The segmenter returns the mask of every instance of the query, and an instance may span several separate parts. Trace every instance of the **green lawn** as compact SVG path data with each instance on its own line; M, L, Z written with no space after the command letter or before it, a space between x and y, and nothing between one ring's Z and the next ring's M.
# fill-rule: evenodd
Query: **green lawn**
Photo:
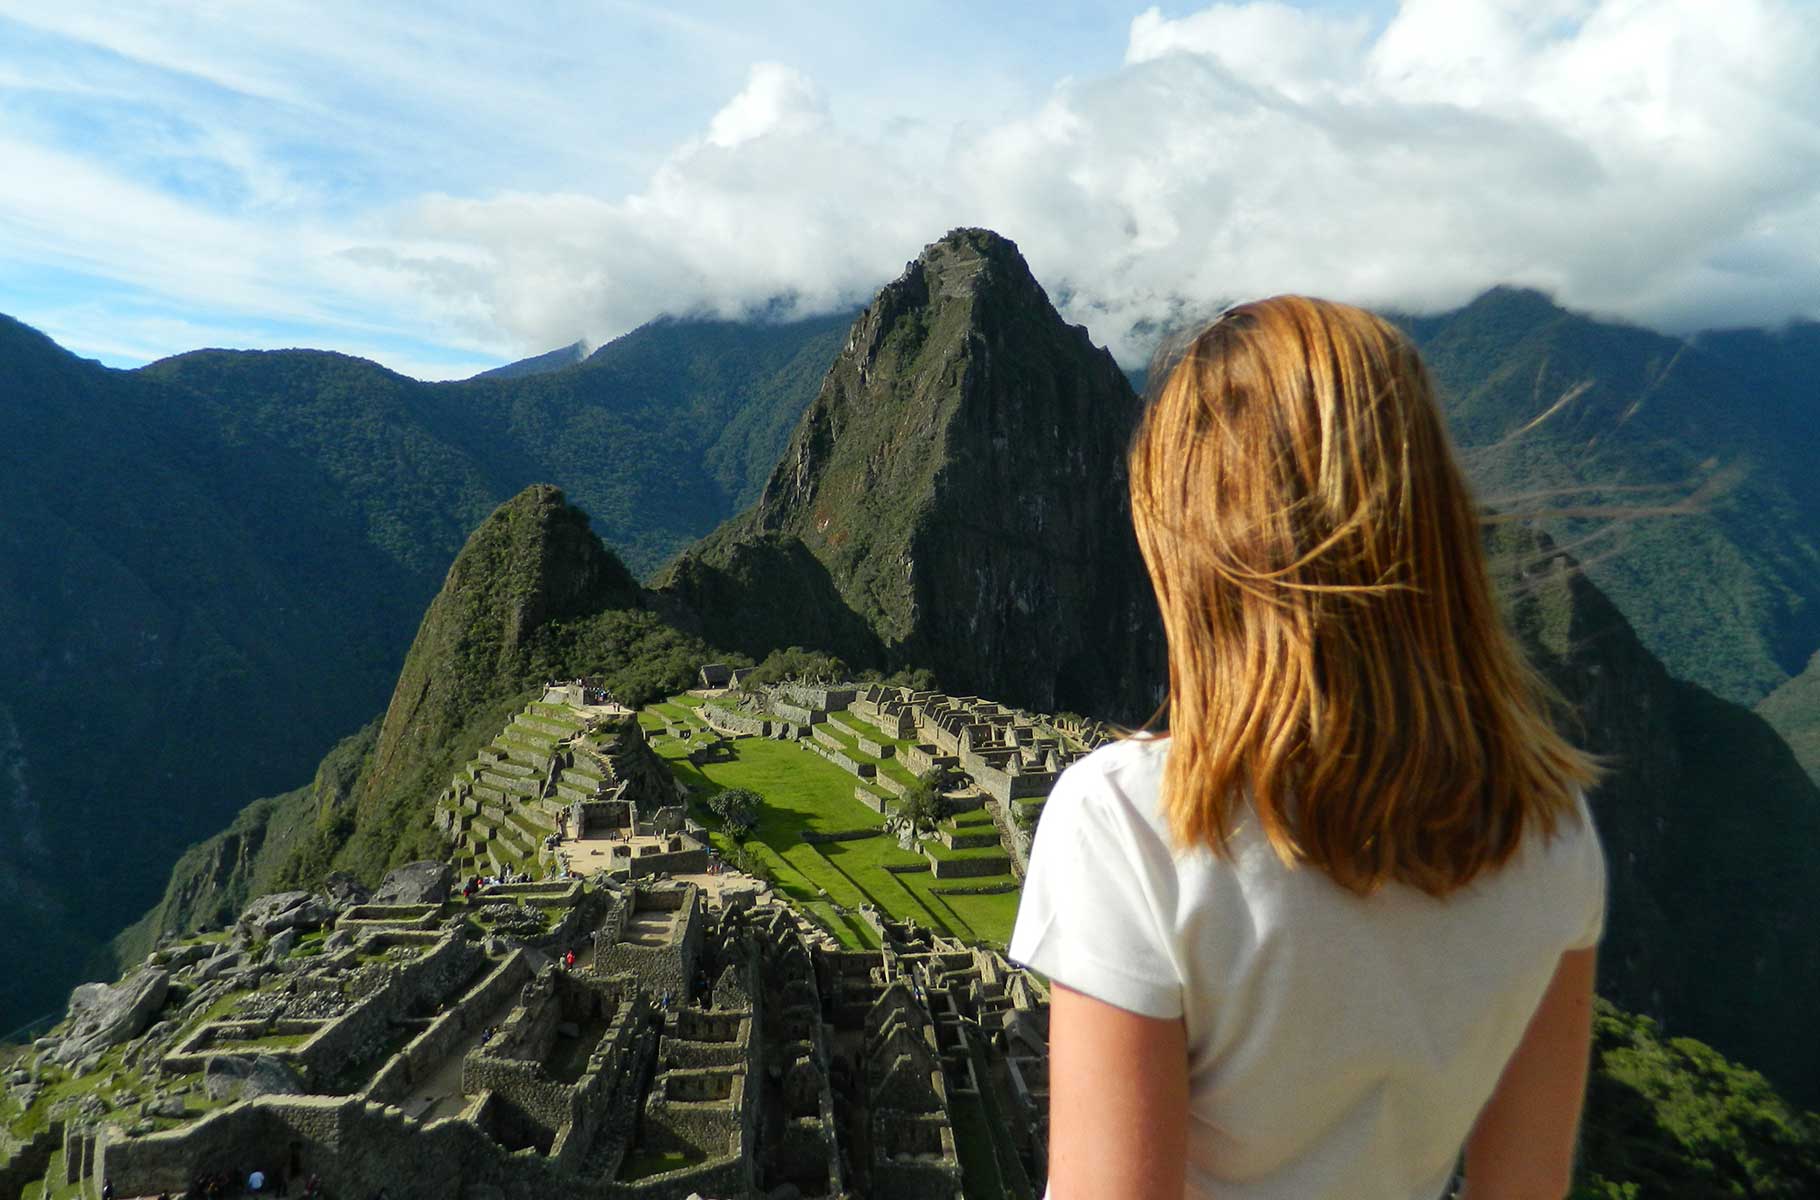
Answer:
M696 817L712 830L717 823L702 801L721 788L748 787L766 797L759 825L745 844L771 874L779 892L804 909L847 946L870 947L876 939L855 913L862 903L873 903L890 915L972 941L1003 946L1008 942L1018 899L1016 892L993 895L943 895L937 888L1007 882L1009 876L935 881L925 856L902 850L887 836L812 845L801 840L804 831L829 832L883 827L883 817L853 797L856 778L813 753L787 742L749 737L733 740L734 761L696 766L686 762L689 743L659 735L651 743L676 775L696 793ZM989 815L972 812L955 818L961 828L991 827ZM929 843L943 857L973 857L996 854L998 850L954 851ZM713 840L724 852L732 847L724 835L714 833ZM851 739L851 730L831 730L844 743ZM887 867L921 868L907 873L890 872Z

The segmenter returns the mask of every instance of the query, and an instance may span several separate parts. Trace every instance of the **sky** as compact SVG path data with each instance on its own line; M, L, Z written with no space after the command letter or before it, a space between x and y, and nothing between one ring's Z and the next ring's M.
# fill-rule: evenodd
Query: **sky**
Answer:
M1131 364L1157 331L1244 298L1294 290L1403 311L1439 311L1500 283L1540 287L1569 307L1673 332L1820 317L1820 2L1807 0L1340 0L1152 6L1080 0L854 3L432 3L0 0L0 308L81 354L126 367L197 347L317 347L361 355L418 378L452 378L580 340L599 345L660 314L816 313L858 305L949 227L983 224L1015 240L1061 310Z

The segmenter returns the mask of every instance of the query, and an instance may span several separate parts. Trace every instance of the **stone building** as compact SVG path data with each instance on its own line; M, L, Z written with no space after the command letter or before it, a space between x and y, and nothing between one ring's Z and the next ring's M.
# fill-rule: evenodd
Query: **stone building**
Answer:
M119 1196L177 1191L210 1174L320 1174L329 1195L496 1199L765 1197L787 1186L803 1197L961 1200L971 1179L1042 1190L1042 1061L1048 1010L1042 984L996 955L874 917L883 945L872 951L839 950L754 880L723 889L714 901L691 883L600 878L494 887L483 897L388 903L318 897L251 912L229 941L167 944L140 971L161 973L162 989L122 981L120 997L136 996L96 1045L89 1025L65 1024L38 1047L31 1070L51 1070L71 1053L118 1055L135 1088L59 1116L26 1168L57 1171L57 1185L111 1180Z

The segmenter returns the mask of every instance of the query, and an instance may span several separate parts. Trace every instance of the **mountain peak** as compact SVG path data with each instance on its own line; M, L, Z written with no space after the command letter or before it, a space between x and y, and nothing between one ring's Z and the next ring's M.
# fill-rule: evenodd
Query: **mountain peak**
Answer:
M670 573L669 581L702 616L712 639L757 655L772 647L751 641L749 630L796 625L803 641L852 629L855 616L871 629L888 664L927 664L952 689L990 694L1037 708L1069 707L1128 718L1149 710L1161 677L1154 606L1126 517L1123 454L1141 407L1111 356L1059 316L1013 243L986 229L956 229L930 245L860 314L754 509L731 522ZM802 597L759 567L808 557L818 564L838 608L787 612L784 596ZM772 621L753 591L774 596ZM848 653L854 638L824 647Z

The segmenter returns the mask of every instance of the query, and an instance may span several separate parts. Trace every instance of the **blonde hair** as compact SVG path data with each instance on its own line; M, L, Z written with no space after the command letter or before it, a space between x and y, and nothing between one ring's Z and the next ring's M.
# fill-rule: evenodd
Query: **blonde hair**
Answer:
M1549 833L1600 774L1594 759L1565 742L1548 719L1551 692L1527 664L1502 623L1488 577L1477 512L1444 430L1426 372L1412 344L1390 324L1355 307L1283 295L1234 308L1194 337L1145 414L1130 455L1130 486L1136 532L1160 605L1168 641L1170 736L1163 800L1176 841L1224 852L1246 802L1282 861L1312 863L1354 893L1368 894L1392 879L1440 897L1509 860L1529 827Z

